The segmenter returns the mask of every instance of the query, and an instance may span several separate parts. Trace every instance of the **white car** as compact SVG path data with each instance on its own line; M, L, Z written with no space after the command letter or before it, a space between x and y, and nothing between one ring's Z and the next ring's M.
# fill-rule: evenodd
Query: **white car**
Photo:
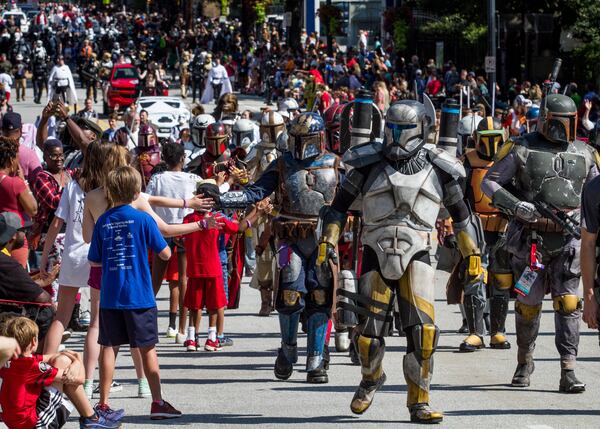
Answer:
M167 139L181 126L190 122L191 114L184 103L179 97L159 96L150 96L146 97L140 97L137 101L137 113L139 114L142 109L148 112L149 121L157 129L157 135L159 139Z
M12 17L15 23L20 26L21 33L24 34L28 33L29 29L29 21L26 15L22 10L18 9L10 9L2 12L2 21L5 22L11 17Z

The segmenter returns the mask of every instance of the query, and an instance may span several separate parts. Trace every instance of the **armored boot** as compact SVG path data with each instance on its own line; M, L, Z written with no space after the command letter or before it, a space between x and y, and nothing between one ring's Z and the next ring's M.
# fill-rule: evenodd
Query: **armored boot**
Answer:
M261 317L268 317L273 310L272 303L272 291L271 287L263 287L262 284L260 289L261 301L261 307L258 314Z
M571 359L573 360L567 361L561 360L560 381L558 388L558 392L569 393L581 393L585 392L585 384L578 380L575 374L575 359Z
M274 373L277 379L286 380L292 375L293 371L293 364L297 362L297 344L289 345L282 342L281 344L281 348L278 349L278 355L275 364L274 369Z
M300 313L285 314L280 312L279 317L280 329L282 341L274 367L274 371L276 378L286 380L292 375L293 369L293 365L298 361L297 346L297 335Z
M307 382L312 383L328 383L328 378L326 370L325 353L325 340L327 332L329 320L326 313L312 313L307 318L307 362L306 366L307 376Z
M346 330L341 330L336 329L335 334L335 347L337 352L345 352L349 350L351 342L349 336L349 332Z
M441 412L432 410L429 405L429 388L432 374L433 364L433 357L439 336L439 329L433 324L416 325L406 332L409 339L409 350L413 347L413 351L404 356L403 363L404 376L407 384L407 406L409 410L411 418L411 422L422 423L440 423L443 419L443 415Z
M528 387L530 384L530 376L533 372L535 368L533 361L533 352L535 348L535 341L539 331L541 311L542 304L533 306L524 304L519 301L515 301L515 311L516 331L518 350L518 364L511 383L515 387Z
M492 296L490 303L490 333L491 337L490 342L490 347L494 349L510 349L511 345L507 340L505 334L505 323L508 311L508 305L509 299L508 295L496 296Z
M385 351L385 342L383 337L379 338L373 338L360 335L356 341L361 366L362 380L351 402L351 411L355 414L362 414L369 408L374 398L375 392L386 382L386 376L383 371L382 362Z
M458 351L465 352L472 352L485 347L483 340L483 333L485 328L483 316L485 305L485 301L482 301L479 297L472 295L464 297L464 303L465 315L470 334L461 344Z

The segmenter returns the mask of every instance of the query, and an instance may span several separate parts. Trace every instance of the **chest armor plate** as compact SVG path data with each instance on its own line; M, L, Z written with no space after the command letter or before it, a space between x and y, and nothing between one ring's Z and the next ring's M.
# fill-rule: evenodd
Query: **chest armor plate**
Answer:
M585 155L576 151L569 151L554 153L545 151L529 149L524 163L518 175L518 187L522 190L529 201L538 199L555 205L560 208L567 209L573 209L580 207L581 192L591 166L587 162Z
M430 231L435 225L443 195L442 187L432 165L428 164L421 170L415 174L405 175L397 171L385 161L377 168L372 169L369 177L365 183L371 183L369 188L363 192L362 210L365 225L395 225L404 224L414 229L422 231Z
M317 218L322 207L331 204L336 192L338 181L337 167L339 162L336 156L332 154L326 154L318 158L310 161L299 162L288 155L280 159L280 163L282 181L277 192L277 200L281 202L282 213L303 218Z

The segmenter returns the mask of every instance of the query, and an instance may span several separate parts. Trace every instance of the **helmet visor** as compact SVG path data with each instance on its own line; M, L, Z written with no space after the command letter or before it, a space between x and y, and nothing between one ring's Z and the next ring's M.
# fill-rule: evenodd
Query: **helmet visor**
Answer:
M311 134L298 136L290 133L288 142L289 148L295 158L301 160L317 156L321 153L321 136L318 132L314 134Z
M224 153L226 149L226 138L221 137L217 138L206 138L206 151L214 156L218 156Z
M555 142L570 142L574 140L576 135L576 116L572 115L563 115L549 114L547 120L547 132L546 137Z

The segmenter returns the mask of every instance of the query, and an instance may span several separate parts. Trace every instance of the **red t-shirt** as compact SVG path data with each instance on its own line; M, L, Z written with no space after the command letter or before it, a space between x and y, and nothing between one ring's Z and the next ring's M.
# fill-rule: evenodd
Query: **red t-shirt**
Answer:
M201 278L222 276L222 269L219 255L218 238L220 233L230 234L234 234L238 232L238 224L230 221L224 217L220 220L224 223L221 231L214 229L202 230L191 233L184 236L184 243L186 251L187 267L187 274L188 278ZM204 218L203 214L195 212L184 218L183 223L191 223L200 221Z
M54 382L58 369L43 361L43 355L36 354L29 357L23 357L9 361L4 367L0 368L0 378L2 378L2 384L0 388L0 406L4 423L10 428L34 428L38 420L36 408L37 402L43 388L49 386Z
M26 189L26 185L20 177L4 176L0 174L0 212L13 212L19 215L23 221L23 209L18 200L18 195L22 193Z

